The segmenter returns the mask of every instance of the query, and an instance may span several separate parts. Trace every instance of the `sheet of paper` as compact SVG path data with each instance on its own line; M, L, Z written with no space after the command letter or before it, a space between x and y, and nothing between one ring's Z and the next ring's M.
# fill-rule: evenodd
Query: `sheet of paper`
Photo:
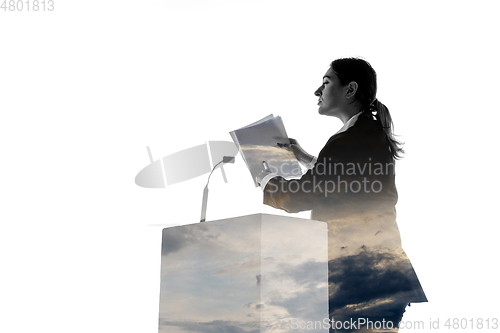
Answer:
M287 134L282 120L280 116L274 117L272 114L264 118L247 126L241 128L230 133L234 141L238 146L245 162L252 176L255 186L259 186L254 178L263 171L263 160L267 163L272 172L287 179L298 178L303 174L300 166L292 151L286 148L278 146L278 143L283 144L289 143Z

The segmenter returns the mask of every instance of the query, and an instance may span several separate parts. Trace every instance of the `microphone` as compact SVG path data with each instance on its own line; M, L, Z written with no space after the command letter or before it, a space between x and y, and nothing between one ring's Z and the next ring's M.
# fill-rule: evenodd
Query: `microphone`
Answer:
M224 163L234 163L235 159L235 157L229 156L224 156L222 161L221 161L215 165L210 173L208 178L207 183L204 189L202 203L201 215L200 222L205 222L206 218L206 214L208 198L208 186L211 174L212 174L219 164Z

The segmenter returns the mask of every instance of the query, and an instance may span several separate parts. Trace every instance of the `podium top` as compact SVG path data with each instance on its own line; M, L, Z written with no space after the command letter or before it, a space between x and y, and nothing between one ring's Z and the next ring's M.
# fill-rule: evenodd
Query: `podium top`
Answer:
M314 220L288 216L271 214L263 213L256 213L254 214L244 215L235 217L219 219L220 220L211 220L203 222L190 223L182 225L168 226L163 229L167 229L176 227L180 227L198 225L204 225L230 221L237 222L247 221L249 222L253 221L270 222L284 221L297 222L299 221L304 223L317 224L326 224L326 222Z

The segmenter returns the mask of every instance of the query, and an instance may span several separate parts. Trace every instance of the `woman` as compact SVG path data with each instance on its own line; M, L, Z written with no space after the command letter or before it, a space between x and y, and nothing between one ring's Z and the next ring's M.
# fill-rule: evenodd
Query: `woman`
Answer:
M299 180L288 180L275 176L267 170L257 178L264 192L264 204L292 213L311 209L311 219L327 222L329 235L329 306L330 318L336 323L335 332L363 330L367 331L384 329L383 332L397 332L397 326L408 303L427 301L413 268L402 248L396 221L395 205L397 201L397 192L395 184L394 161L404 152L392 132L393 125L388 109L376 99L376 73L368 62L357 58L345 58L334 60L323 78L323 83L316 91L320 114L339 118L345 125L330 138L316 158L304 151L295 140L290 139L290 146L299 161L310 168ZM366 323L361 327L351 327L347 322Z

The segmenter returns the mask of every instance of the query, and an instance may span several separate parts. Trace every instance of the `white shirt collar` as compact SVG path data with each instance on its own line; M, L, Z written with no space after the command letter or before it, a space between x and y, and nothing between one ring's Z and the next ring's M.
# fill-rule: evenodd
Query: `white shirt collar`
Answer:
M354 115L345 122L343 126L336 134L346 131L349 128L353 126L356 122L359 116L362 112L361 110L360 112Z

